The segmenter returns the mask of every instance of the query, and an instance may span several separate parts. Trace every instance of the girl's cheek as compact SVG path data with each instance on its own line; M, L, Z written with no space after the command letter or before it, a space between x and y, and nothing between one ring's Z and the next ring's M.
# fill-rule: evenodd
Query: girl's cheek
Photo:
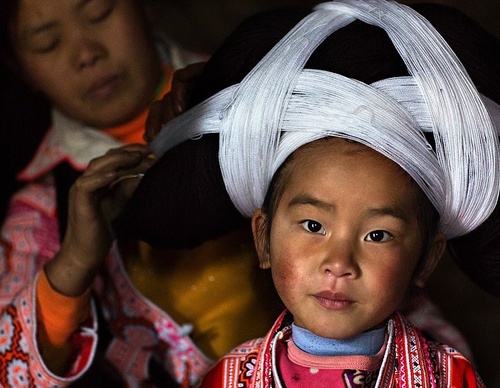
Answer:
M288 257L284 257L278 262L271 266L275 280L275 281L285 285L288 284L292 284L296 283L297 279L301 277L302 274L299 267L294 263L292 258Z

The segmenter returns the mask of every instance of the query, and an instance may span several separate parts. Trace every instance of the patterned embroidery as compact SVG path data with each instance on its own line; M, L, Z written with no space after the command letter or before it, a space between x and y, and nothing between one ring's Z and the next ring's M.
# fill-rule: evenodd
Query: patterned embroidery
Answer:
M12 317L10 314L6 313L2 318L0 322L1 322L0 331L0 354L5 354L11 349L12 345L13 335L14 329Z
M5 357L0 357L0 386L11 387L34 387L34 381L27 371L29 368L29 355L24 351L22 331L20 321L17 317L17 311L14 306L10 305L4 309L0 319L0 354Z
M54 188L37 183L25 187L13 197L9 210L9 214L2 228L2 234L0 242L0 306L4 306L10 303L14 295L31 282L39 268L59 250L58 233L58 224L54 214L55 213L53 201L55 194Z
M395 325L397 344L397 350L400 368L399 369L399 383L401 388L409 387L422 388L421 377L420 364L418 361L418 357L415 337L414 336L411 327L407 326L403 321L396 320ZM413 381L415 385L411 385Z
M438 367L437 357L435 349L432 347L428 346L428 350L429 358L428 362L429 362L430 373L432 373L434 377L436 382L436 386L439 387L441 386L440 381L441 379Z
M345 383L345 388L374 388L376 381L377 373L364 371L354 370L345 370L343 374L343 378Z
M380 370L368 373L354 370L345 371L344 376L345 386L349 388L401 388L436 387L437 376L441 376L440 387L463 386L465 380L471 388L484 388L484 384L472 367L462 355L446 346L427 341L402 315L395 314L388 324L389 339L387 344L383 362ZM284 315L282 314L266 337L259 340L250 341L238 347L232 352L224 357L211 372L211 376L221 376L225 388L242 388L246 387L261 388L280 386L279 376L273 372L273 351L274 347L287 340L290 335L289 331L281 326ZM209 380L208 385L201 384L203 388L211 387Z
M248 383L255 372L256 362L257 364L257 358L255 354L250 354L252 355L247 356L245 360L242 364L242 370L240 376L240 380L241 382L245 381Z
M195 384L199 379L214 363L205 357L195 346L184 327L178 327L167 314L143 298L132 285L126 276L117 251L114 247L107 261L107 270L102 276L104 288L99 292L104 314L113 332L119 340L120 344L115 347L119 350L120 356L108 351L108 356L123 375L131 374L127 368L130 363L123 362L123 357L140 357L142 362L147 364L148 358L144 356L144 352L148 353L150 357L154 356L156 360L180 382L185 381ZM147 370L147 365L142 368Z

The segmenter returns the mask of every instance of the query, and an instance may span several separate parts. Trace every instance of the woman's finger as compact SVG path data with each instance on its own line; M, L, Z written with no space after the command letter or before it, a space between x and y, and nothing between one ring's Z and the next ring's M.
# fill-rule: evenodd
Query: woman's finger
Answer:
M89 164L83 175L86 176L99 172L113 170L128 169L138 165L146 158L150 151L145 146L128 146L127 148L123 147L124 148L114 149L109 151L103 156L93 159Z
M161 128L162 124L163 116L163 101L166 96L164 96L162 100L156 101L151 104L149 108L149 112L146 121L145 128L144 139L146 143L150 143L154 138Z
M200 62L189 65L182 69L175 71L172 79L171 90L159 101L153 102L150 106L149 113L146 122L144 139L148 144L153 140L161 129L163 124L167 123L182 113L186 110L187 102L190 92L194 83L202 72L205 64L204 62Z
M205 66L205 62L200 62L191 64L182 69L177 70L174 74L172 82L171 95L172 100L171 104L173 112L176 116L184 112L186 108L188 98L191 90L196 80L201 74Z

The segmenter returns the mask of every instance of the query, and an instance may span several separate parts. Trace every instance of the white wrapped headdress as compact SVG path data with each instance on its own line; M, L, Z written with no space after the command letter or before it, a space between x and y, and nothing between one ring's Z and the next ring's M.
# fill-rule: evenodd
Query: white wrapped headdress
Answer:
M278 43L239 84L224 89L166 125L151 145L154 153L160 155L183 141L209 133L218 133L220 137L219 162L227 191L236 208L247 217L262 204L273 175L286 158L300 146L325 136L335 136L354 140L367 145L399 164L419 185L441 216L441 229L450 238L466 234L481 224L495 208L500 188L498 135L492 118L498 118L499 106L479 94L463 66L445 41L427 20L407 6L384 0L339 0L319 5ZM332 33L357 19L385 30L407 67L410 76L385 79L369 85L331 72L303 69L306 61L322 41ZM436 143L434 152L422 132L432 132Z

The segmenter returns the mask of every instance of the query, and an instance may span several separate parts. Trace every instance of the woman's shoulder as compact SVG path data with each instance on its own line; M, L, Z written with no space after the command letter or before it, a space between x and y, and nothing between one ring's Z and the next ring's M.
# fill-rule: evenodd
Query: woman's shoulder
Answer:
M17 214L35 211L50 218L56 217L56 191L52 174L47 174L34 181L25 184L11 197L7 219Z

